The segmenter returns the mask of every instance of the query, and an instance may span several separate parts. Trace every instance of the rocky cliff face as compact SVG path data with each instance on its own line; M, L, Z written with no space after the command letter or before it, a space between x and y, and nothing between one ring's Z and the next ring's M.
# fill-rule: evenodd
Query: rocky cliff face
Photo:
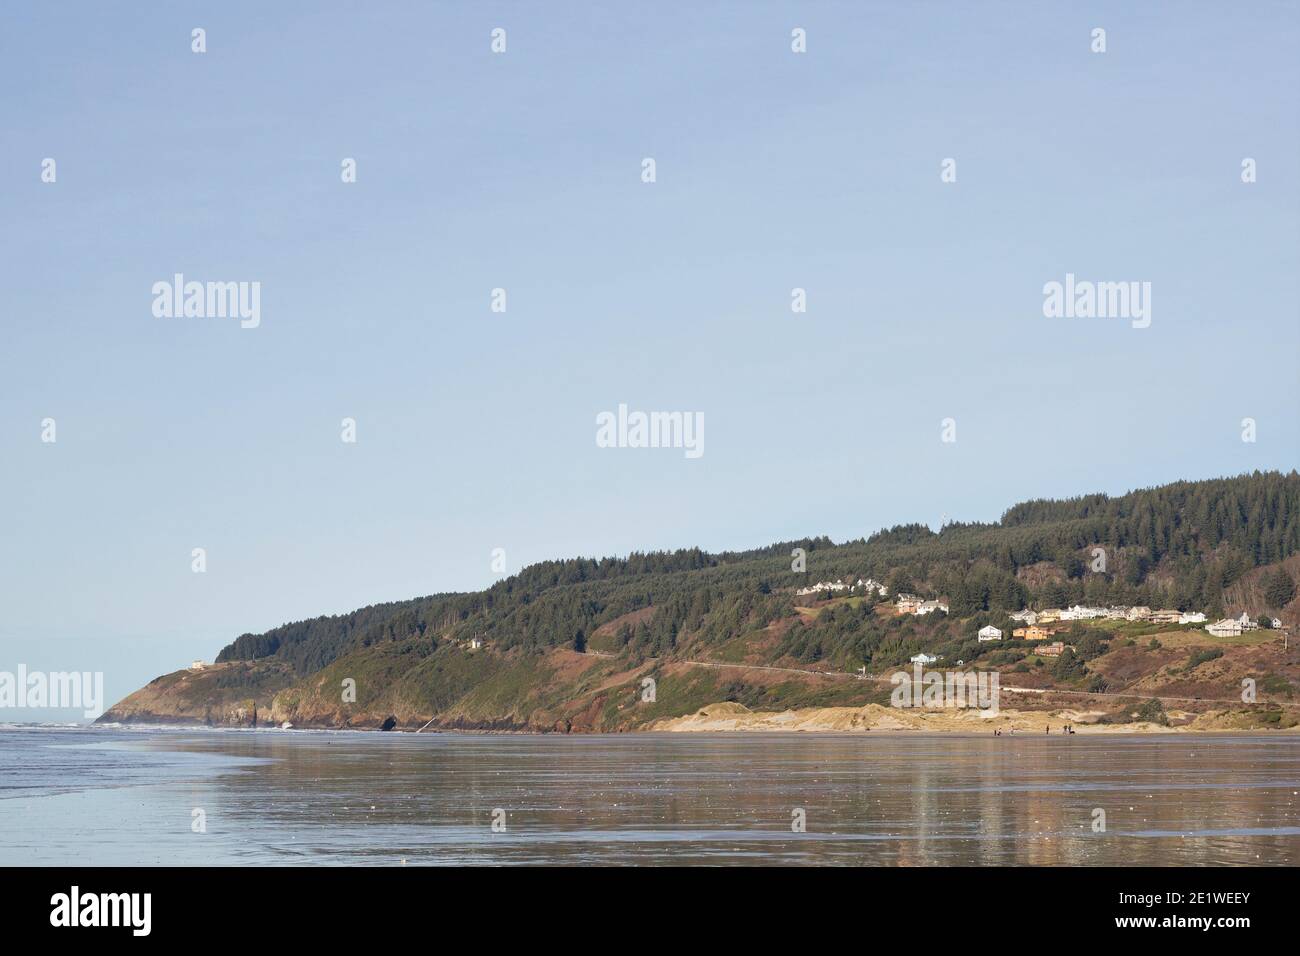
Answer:
M274 694L294 681L291 669L279 662L235 662L210 666L200 671L184 670L161 676L116 704L102 715L97 722L142 723L249 727L270 723Z
M728 671L682 663L633 662L612 656L557 649L541 654L505 653L446 646L431 651L427 640L373 646L346 656L306 678L296 678L290 668L277 662L226 662L198 672L180 671L160 677L106 711L100 722L228 726L276 726L288 721L296 728L340 728L386 730L462 730L541 733L594 733L632 731L660 718L684 715L726 696L728 683L740 678L758 685L781 680L790 699L797 701L799 680L760 669ZM860 682L833 682L822 676L808 674L808 692L832 695L835 702L854 703L872 690ZM647 696L644 678L653 678L657 693Z

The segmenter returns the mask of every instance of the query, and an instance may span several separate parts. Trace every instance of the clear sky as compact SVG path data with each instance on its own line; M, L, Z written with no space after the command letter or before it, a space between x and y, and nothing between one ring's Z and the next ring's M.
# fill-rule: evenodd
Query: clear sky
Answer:
M1295 466L1300 458L1300 134L1300 15L1295 4L666 3L588 12L571 3L31 3L5 10L0 37L0 276L5 294L0 357L0 669L104 670L108 703L246 632L381 601L491 584L491 549L504 547L509 571L540 559L693 546L729 550L825 532L840 541L903 521L994 520L1013 502ZM1043 285L1070 272L1085 280L1151 282L1151 321L1043 317ZM261 323L153 316L153 282L186 279L261 282ZM596 447L595 416L618 407L704 414L704 452ZM191 573L192 548L207 549L207 573ZM792 288L807 289L808 312L791 312ZM340 441L342 418L357 419L356 444ZM343 158L357 159L357 183L340 182ZM492 28L507 30L504 55L489 49ZM191 52L192 28L205 28L207 53ZM791 52L793 28L807 30L807 53ZM1257 160L1257 183L1240 181L1245 157ZM1106 53L1090 52L1094 27L1106 29ZM941 183L940 163L955 158L957 182ZM42 159L56 159L57 182L41 182ZM488 308L496 287L507 289L507 312ZM958 441L941 443L940 420L951 417ZM657 182L640 181L644 157L655 158ZM56 420L57 442L42 442L42 419ZM1241 441L1244 417L1257 421L1257 441Z

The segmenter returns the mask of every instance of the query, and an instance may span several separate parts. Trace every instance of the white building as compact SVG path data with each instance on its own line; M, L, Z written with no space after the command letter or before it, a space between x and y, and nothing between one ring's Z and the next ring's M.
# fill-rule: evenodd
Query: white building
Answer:
M1004 633L999 629L990 625L980 629L978 633L978 640L982 642L1000 640Z
M1179 618L1178 624L1199 624L1206 622L1206 615L1202 612L1183 612Z
M1218 621L1212 624L1206 625L1205 630L1213 636L1220 637L1227 637L1240 636L1242 632L1242 628L1239 620L1229 618Z
M812 586L796 590L796 595L805 595L823 592L837 592L849 589L850 585L838 581L834 582L819 582Z
M1271 618L1271 624L1273 629L1280 629L1283 627L1283 623L1280 618Z
M1253 621L1250 618L1247 612L1244 611L1236 620L1240 624L1242 631L1254 630L1258 629L1258 625Z
M471 650L477 650L482 648L484 643L481 637L476 636L471 638L468 645Z
M1151 617L1151 608L1147 606L1134 606L1126 613L1127 620L1132 621L1145 620Z
M1106 612L1104 608L1091 607L1076 605L1068 609L1061 611L1060 620L1079 620L1092 619L1105 616Z
M195 671L200 671L204 669L208 666L207 663L201 660L194 660L189 666L188 670Z
M928 655L923 652L910 658L910 662L914 664L931 664L936 662L940 659L936 656Z
M912 612L916 615L925 615L937 611L948 612L948 606L942 602L936 601L924 601Z
M1023 622L1030 625L1036 624L1038 620L1038 613L1032 610L1027 608L1010 615L1010 618L1015 621Z

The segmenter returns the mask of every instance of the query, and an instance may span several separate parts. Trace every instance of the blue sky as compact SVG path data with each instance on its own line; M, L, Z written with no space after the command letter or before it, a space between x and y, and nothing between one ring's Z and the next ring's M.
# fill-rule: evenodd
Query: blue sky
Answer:
M1297 183L1300 16L1295 3L1250 6L1089 4L668 4L592 12L561 4L64 4L7 11L1 36L0 273L6 295L0 352L0 669L104 670L109 702L245 632L380 601L491 584L490 550L504 547L510 571L546 558L699 545L717 551L819 533L845 540L902 521L991 520L1016 501L1295 466L1300 448L1300 188ZM180 271L189 279L262 283L262 323L153 317L151 285ZM1088 280L1152 282L1152 323L1043 317L1042 286L1070 272ZM595 416L625 403L634 409L702 412L706 453L596 447ZM791 288L807 288L808 313L790 312ZM807 29L808 53L790 52L791 28ZM190 572L191 548L207 548L208 572ZM340 183L342 158L358 160L358 182ZM492 28L507 29L507 53L490 53ZM494 287L508 290L507 313L489 311ZM940 443L940 420L957 420L957 442ZM1089 51L1092 28L1107 29L1107 52ZM1242 158L1257 160L1258 182L1240 182ZM207 30L207 53L190 52L192 28ZM340 441L342 418L357 419L357 443ZM957 183L939 181L944 158L957 159ZM43 158L57 160L57 183L40 182ZM57 443L40 442L44 417L57 420ZM1258 441L1241 442L1242 418L1258 421ZM642 158L656 159L657 182L641 183Z

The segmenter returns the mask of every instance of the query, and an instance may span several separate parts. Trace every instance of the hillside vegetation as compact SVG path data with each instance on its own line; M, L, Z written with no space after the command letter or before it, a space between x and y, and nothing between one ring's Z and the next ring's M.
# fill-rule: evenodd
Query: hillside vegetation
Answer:
M1300 572L1300 474L1263 473L1200 482L1181 482L1116 496L1018 503L995 524L949 524L936 533L924 525L904 525L838 545L826 538L786 541L746 552L634 553L625 558L555 560L534 565L480 593L441 594L283 625L263 634L242 634L217 655L217 671L229 685L244 683L263 721L273 719L320 726L419 726L551 730L627 730L728 699L757 710L864 705L888 699L876 683L841 676L864 667L868 675L885 675L922 650L949 662L1003 671L1003 683L1078 693L1159 692L1181 687L1189 698L1238 696L1240 676L1255 676L1286 706L1300 676L1278 633L1250 631L1250 640L1227 645L1223 656L1190 664L1197 647L1223 645L1198 628L1084 621L1058 636L1074 645L1059 661L1036 656L1031 641L979 643L975 632L985 624L1014 627L1006 615L1024 607L1064 607L1075 603L1205 611L1211 619L1244 611L1295 623L1295 593L1284 586ZM889 598L860 595L813 601L794 593L816 581L873 577L886 582ZM236 685L215 694L201 680L186 689L185 717L249 712L224 706L239 697ZM889 603L899 590L946 600L950 613L895 616ZM128 698L103 719L155 712ZM642 700L642 679L655 680L655 701ZM356 701L342 699L343 682L356 682ZM802 551L804 572L794 571L795 552Z

